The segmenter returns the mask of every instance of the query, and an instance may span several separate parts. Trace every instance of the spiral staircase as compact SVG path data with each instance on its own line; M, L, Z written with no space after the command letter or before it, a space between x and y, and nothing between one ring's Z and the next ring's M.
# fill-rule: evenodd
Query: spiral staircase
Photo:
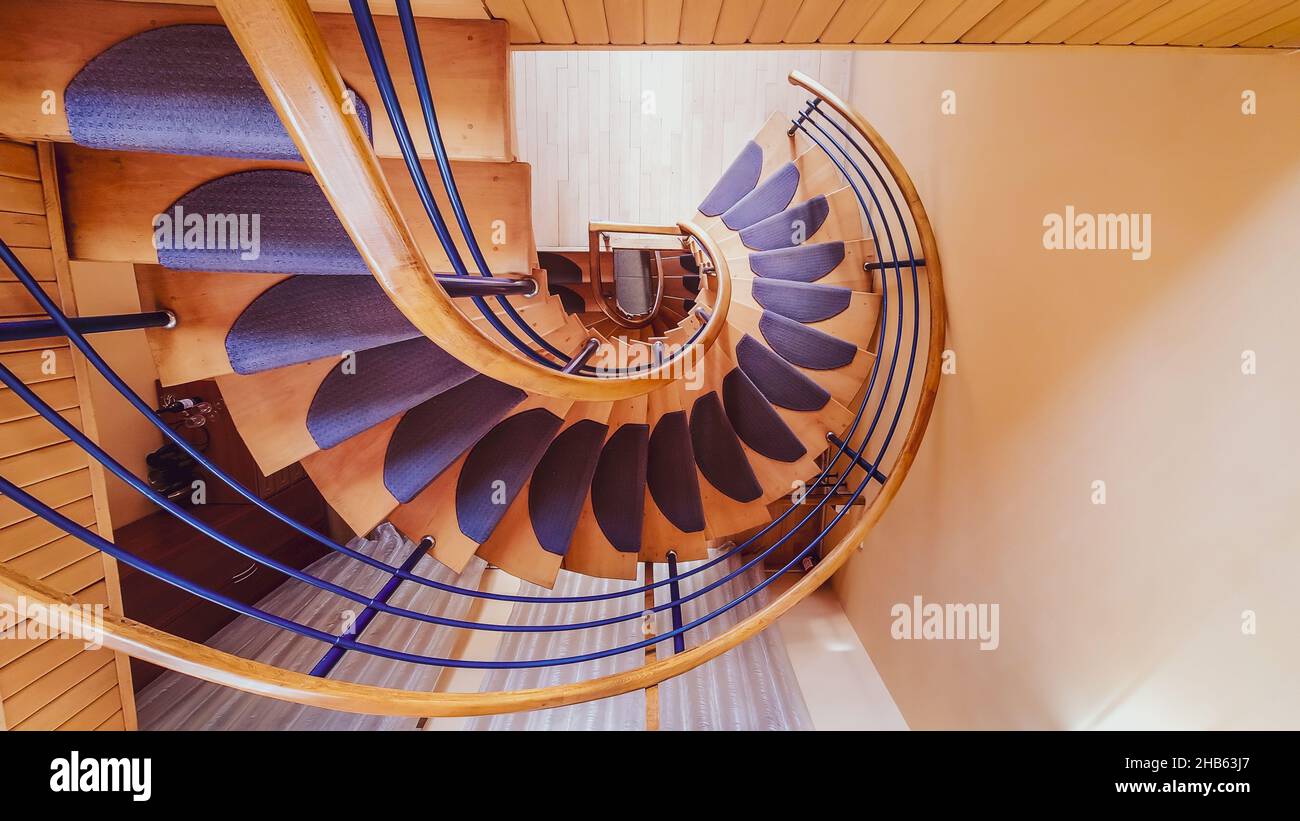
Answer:
M420 41L431 25L399 1L397 18L372 18L365 2L354 2L354 31L291 0L219 2L224 23L159 15L90 56L66 85L69 147L62 182L74 256L135 264L149 341L164 385L214 378L241 436L264 474L299 462L336 513L359 535L388 522L419 546L401 565L363 555L293 522L320 544L381 572L392 584L425 585L460 597L553 602L574 597L500 596L454 582L475 556L525 581L550 589L561 571L645 583L611 592L629 605L616 621L640 619L644 610L680 614L680 563L706 560L718 546L755 568L784 543L799 544L785 568L807 570L793 587L722 634L687 648L689 631L767 588L769 577L701 618L639 641L564 658L495 662L421 656L362 640L367 618L348 634L331 635L202 589L73 523L1 477L0 491L76 537L196 595L317 641L330 653L365 653L402 662L454 666L542 666L663 648L626 673L540 690L455 694L391 690L329 678L330 664L306 674L242 659L112 616L104 627L109 646L210 681L306 704L393 715L485 714L572 703L650 686L717 656L769 624L836 570L884 511L916 454L933 401L943 340L943 305L937 251L921 202L899 161L863 117L809 77L790 75L810 96L801 111L774 114L738 154L693 213L671 227L592 222L589 255L538 255L532 240L526 164L456 157L443 136ZM383 591L355 591L260 555L256 548L213 533L224 545L292 578L426 629L512 630L398 608ZM658 295L640 316L621 309L607 273L643 252L623 247L629 238L654 241ZM182 240L185 215L259 215L260 252ZM41 303L63 335L169 438L192 450L96 356L84 333L105 329L65 315L47 298ZM190 513L160 497L65 421L62 431L102 464L183 521L203 527ZM0 567L0 593L59 602L61 594ZM0 378L56 426L60 417L7 369ZM39 303L41 291L6 245L3 259ZM426 553L451 572L433 578L413 572ZM402 53L412 61L411 81L398 82L388 63ZM177 241L160 242L158 215L175 216ZM373 74L361 84L339 73L363 59ZM405 118L419 113L429 138L416 140ZM288 518L244 490L244 496L283 522ZM576 622L551 629L588 630L599 622Z

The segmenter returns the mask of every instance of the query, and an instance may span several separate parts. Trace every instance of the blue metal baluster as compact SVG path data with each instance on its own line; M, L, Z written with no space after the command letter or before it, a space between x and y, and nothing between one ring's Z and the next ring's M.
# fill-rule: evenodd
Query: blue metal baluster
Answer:
M670 599L674 602L680 601L680 590L677 569L677 555L675 551L668 551L667 559L669 579ZM680 629L683 623L682 612L680 604L672 604L671 611L672 626L675 631ZM678 633L674 638L674 653L680 654L685 651L685 644L684 633Z
M168 311L152 311L143 313L79 317L69 320L80 333L100 333L151 328L170 328L176 324L176 317ZM61 330L53 320L30 320L0 323L0 342L33 340L62 335Z
M397 7L413 77L421 104L422 114L439 169L454 215L481 276L488 277L493 276L465 210L441 133L423 58L419 35L409 0L398 0ZM553 346L533 329L506 300L500 298L499 303L506 312L533 341L555 356L565 360L566 354Z
M368 5L367 0L351 0L355 21L384 105L400 147L406 166L419 195L422 204L457 275L468 276L468 270L437 205L417 153L389 71ZM539 363L558 370L560 366L537 353L513 334L481 297L474 297L475 303L489 323L519 350Z
M372 605L387 603L398 589L403 579L394 574L385 583L378 593L356 618L340 638L348 636L359 637L369 625L380 611ZM336 639L335 645L330 648L310 671L309 675L326 678L346 653L346 648L339 646ZM401 566L404 571L412 571L420 560L433 546L433 539L426 536L415 547Z

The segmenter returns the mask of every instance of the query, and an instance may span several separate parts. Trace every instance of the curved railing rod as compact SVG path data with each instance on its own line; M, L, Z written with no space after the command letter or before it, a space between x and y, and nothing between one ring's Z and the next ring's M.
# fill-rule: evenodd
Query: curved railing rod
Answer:
M443 591L479 598L517 603L579 603L627 597L653 589L667 582L652 583L636 590L579 597L539 597L492 593L451 585L412 573L342 545L287 515L248 489L209 459L162 419L104 360L40 286L4 241L0 238L0 258L59 329L111 386L167 439L240 496L277 520L328 549L411 582ZM712 561L716 563L745 548L778 524L792 512L793 507L749 540ZM712 563L687 572L683 577L708 569ZM829 465L816 481L820 481L831 470ZM845 452L841 447L836 460Z
M408 3L401 23L414 78L420 99L423 116L437 164L454 215L481 277L490 278L494 276L480 248L463 205L437 121L413 16ZM428 181L409 135L409 130L374 23L368 0L351 0L353 17L390 119L398 122L408 138L399 144L413 181L418 188L428 188ZM563 360L565 354L550 343L528 324L513 306L502 296L496 299L501 308L530 339L548 353ZM440 232L439 236L459 276L470 276L458 249L449 235L445 240ZM562 365L539 355L510 332L503 332L513 345L546 367L558 370ZM487 318L491 310L479 304L480 310Z
M662 304L664 282L660 274L654 306L644 317L637 318L625 312L617 303L617 299L611 300L604 290L600 243L605 234L619 233L681 236L681 231L674 226L664 226L640 224L604 222L591 221L588 228L588 264L594 298L598 308L609 319L624 329L635 330L650 324Z
M413 77L421 104L424 121L452 210L481 276L493 276L466 212L442 136L430 87L418 31L409 0L398 0L397 7ZM503 300L501 305L526 335L550 354L564 360L565 353L550 343L525 321L511 305ZM353 4L363 1L367 7L366 14L370 16L369 0L353 0Z
M436 202L426 175L414 146L409 127L396 92L369 8L367 0L352 0L353 16L383 104L386 110L409 174L427 216L458 277L470 276L465 263ZM489 306L484 298L476 296L471 299L491 326L517 349L534 361L548 368L559 369L557 364L539 354L516 337ZM527 327L504 296L497 296L498 303Z
M666 379L593 379L549 368L497 340L484 328L478 327L433 280L434 274L397 203L372 146L355 113L346 108L347 91L306 0L214 0L228 28L302 156L376 280L407 319L430 340L478 372L542 395L578 401L611 401L643 395L668 384Z
M0 363L0 381L84 451L138 493L160 507L170 515L231 550L292 579L393 616L446 627L494 632L540 633L563 632L605 627L641 617L643 609L603 619L584 622L546 625L523 624L517 625L467 621L432 615L376 601L372 597L328 581L268 557L221 533L153 489L52 409L6 367ZM779 548L815 515L815 510L780 539L740 568L679 600L675 600L650 608L649 613L667 610L698 598L738 576ZM140 568L155 576L152 564ZM400 581L400 576L394 573L393 578Z
M697 646L630 671L566 686L493 693L423 693L321 680L217 651L109 614L104 625L105 644L135 656L214 682L260 694L329 708L390 715L435 716L481 715L566 705L641 689L690 669L720 655L765 628L830 577L845 562L853 549L878 521L909 472L927 425L937 388L943 341L943 293L937 253L927 253L930 327L929 348L921 394L913 412L912 422L887 482L845 537L793 586L727 632ZM72 605L71 598L0 567L0 594L25 595L39 602ZM923 246L934 249L933 236L918 197L907 196ZM915 192L905 171L885 148L876 152L885 160L901 190ZM85 627L83 612L72 608L68 613L71 625ZM901 401L890 429L896 429L904 405ZM852 507L845 506L831 523L833 528ZM812 544L791 562L791 567L814 548ZM914 311L914 322L919 325L919 304ZM771 583L773 577L754 589L754 593ZM919 332L913 339L913 365ZM855 125L874 144L872 134ZM913 288L919 288L914 269ZM872 480L868 472L862 484Z

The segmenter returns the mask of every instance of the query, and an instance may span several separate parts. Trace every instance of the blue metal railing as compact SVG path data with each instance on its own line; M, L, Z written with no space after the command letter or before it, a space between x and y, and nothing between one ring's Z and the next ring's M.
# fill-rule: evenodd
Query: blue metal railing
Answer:
M415 560L396 567L345 547L297 522L247 490L181 438L113 372L86 340L76 320L68 319L41 289L7 246L0 240L0 257L51 318L45 328L66 336L118 392L165 435L220 480L262 510L329 549L392 574L384 590L405 580L459 595L529 604L590 602L634 596L668 584L670 599L649 612L672 611L674 629L643 641L563 658L497 662L433 658L357 642L360 629L338 637L241 603L193 583L107 542L0 477L0 491L28 510L129 565L233 611L331 645L318 667L349 649L412 663L492 669L535 667L582 662L633 651L672 639L676 650L684 649L683 635L763 591L777 577L773 575L718 609L682 625L681 606L736 578L775 552L824 510L851 472L840 470L826 495L782 537L738 568L685 597L680 595L679 581L709 569L752 546L799 508L792 506L747 541L680 575L673 555L667 578L620 592L586 596L549 597L496 594L449 585L414 574ZM865 150L827 113L810 104L791 127L800 130L834 162L859 201L876 250L881 250L880 235L862 190L866 190L878 212L884 213L874 185L854 157L861 156L884 187L909 254L900 261L889 220L883 226L892 261L881 265L882 275L892 268L896 287L896 326L889 367L875 412L857 450L849 447L874 395L882 363L889 316L889 277L883 277L875 356L863 400L842 440L829 432L834 455L810 485L821 486L842 457L865 472L862 481L847 494L849 503L859 498L871 481L885 481L879 468L896 433L914 373L920 330L919 299L913 299L911 344L898 403L874 459L865 455L885 411L903 346L904 310L903 266L910 267L912 293L919 296L918 267L906 221L888 182ZM390 606L385 595L366 596L281 564L215 531L157 494L59 416L8 370L0 366L0 380L101 464L164 509L225 546L302 583L363 603L371 618L379 612L450 627L513 632L548 632L594 628L641 617L646 608L605 619L562 625L501 625L446 619ZM841 508L827 525L776 574L798 567L805 557L812 554L852 507L840 497ZM812 117L815 113L837 130L850 147L841 145ZM808 124L821 135L820 139L807 129Z

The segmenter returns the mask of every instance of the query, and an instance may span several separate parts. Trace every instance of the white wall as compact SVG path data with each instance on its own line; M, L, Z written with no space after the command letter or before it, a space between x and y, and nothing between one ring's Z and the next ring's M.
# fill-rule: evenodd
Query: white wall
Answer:
M807 96L786 82L789 70L796 68L818 78L838 93L847 94L851 60L850 52L768 51L516 51L512 56L518 158L533 165L533 223L538 247L587 247L587 224L591 219L666 224L693 216L696 206L740 149L774 111L795 112Z
M1211 53L1199 49L1025 49L855 53L852 100L890 141L916 181L938 238L947 286L950 346L958 356L958 372L942 380L933 422L908 482L865 546L835 580L844 607L909 725L915 728L1300 728L1300 594L1300 425L1300 324L1300 87L1295 56ZM1153 220L1153 256L1139 263L1123 252L1044 250L1042 219L1071 205L1089 212L1148 212ZM971 642L893 640L889 608L918 594L933 602L999 603L1001 645L982 652ZM956 91L957 115L939 111L944 90ZM1242 92L1257 93L1258 114L1242 115ZM1242 375L1244 350L1257 352L1258 374ZM1092 504L1093 481L1106 481L1106 505ZM1241 632L1245 609L1257 613L1257 634Z

